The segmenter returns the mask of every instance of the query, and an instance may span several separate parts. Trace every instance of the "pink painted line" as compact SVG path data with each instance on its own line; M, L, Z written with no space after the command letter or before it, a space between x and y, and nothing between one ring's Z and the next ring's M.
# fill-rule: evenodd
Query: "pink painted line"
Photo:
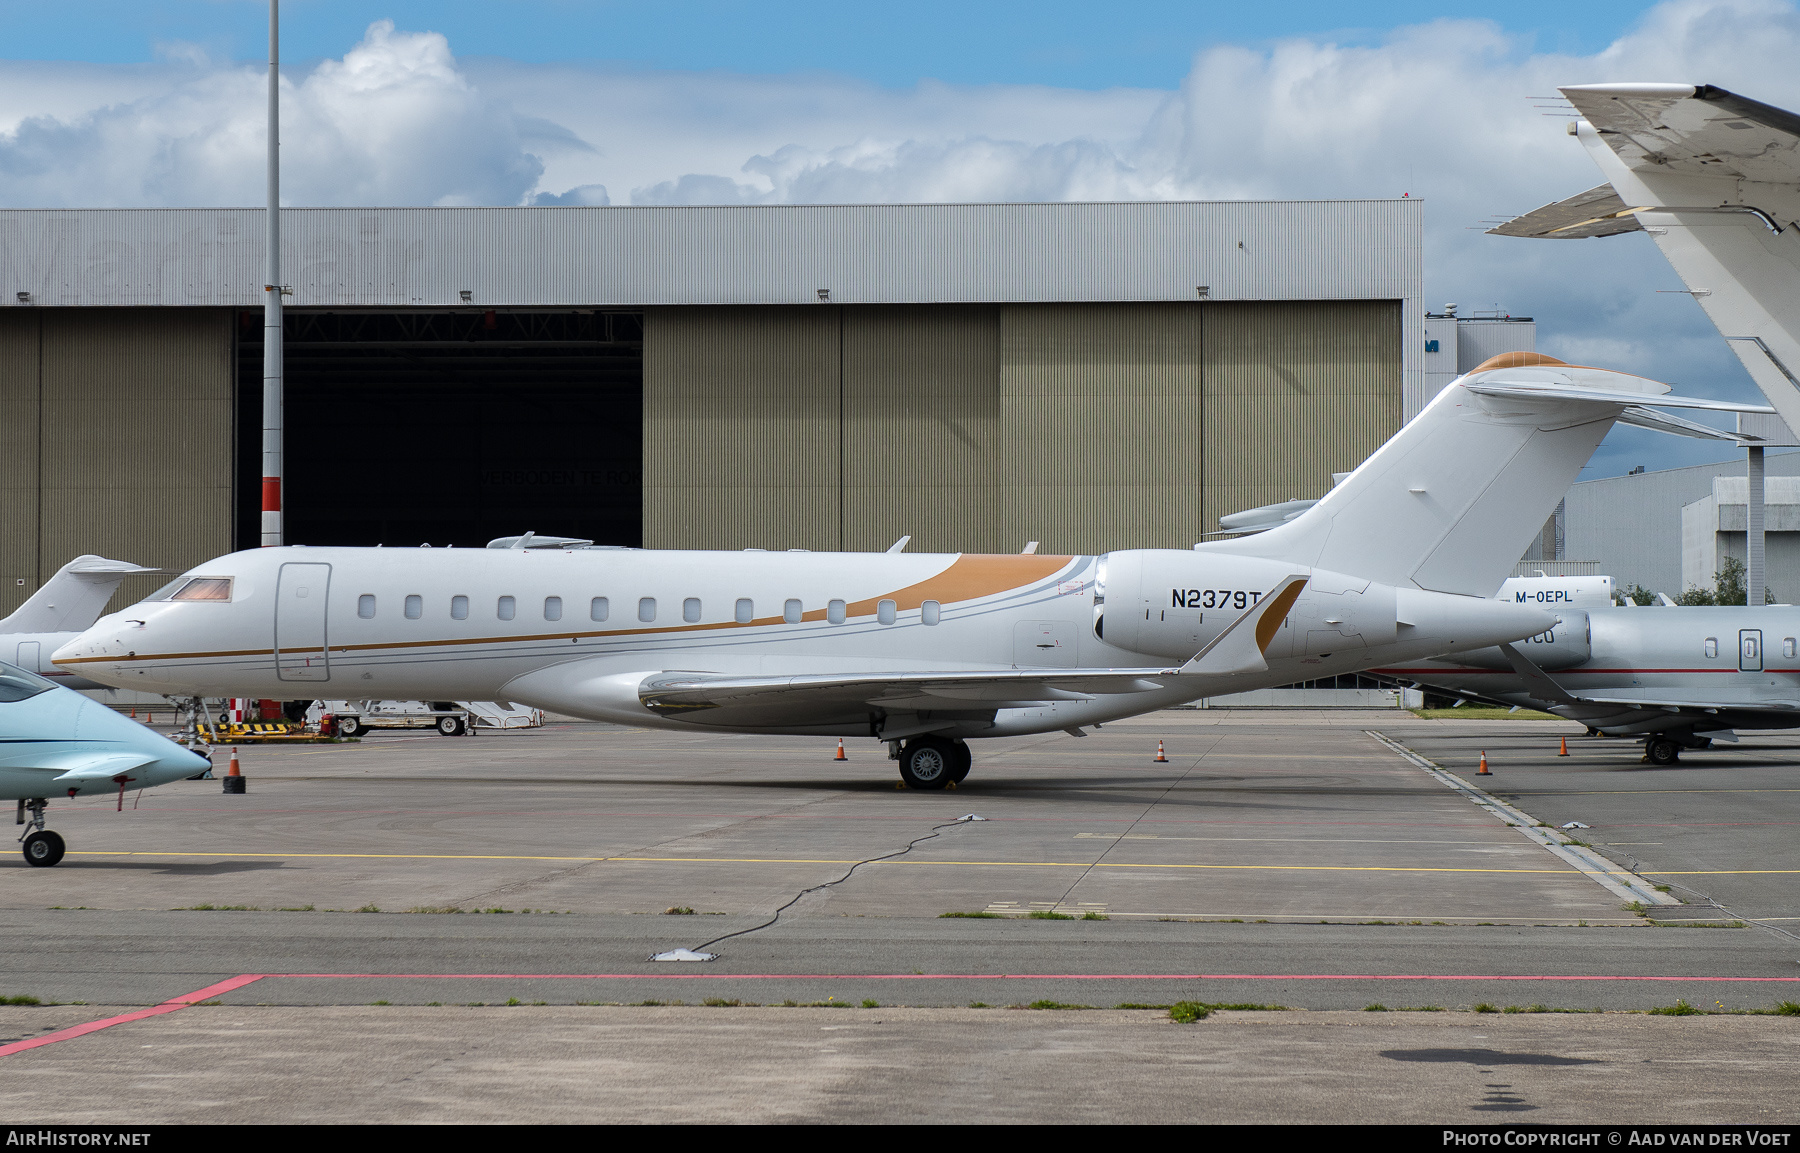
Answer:
M879 980L920 981L943 980L1162 980L1427 981L1488 981L1699 982L1800 983L1800 976L1780 977L1710 976L1379 974L1134 973L871 973L712 973L444 973L422 974L394 973L306 973L264 974L260 977L308 979L469 980Z
M0 1056L48 1045L85 1035L120 1024L172 1012L236 989L262 979L262 974L244 974L148 1008L56 1031L40 1037L0 1046Z

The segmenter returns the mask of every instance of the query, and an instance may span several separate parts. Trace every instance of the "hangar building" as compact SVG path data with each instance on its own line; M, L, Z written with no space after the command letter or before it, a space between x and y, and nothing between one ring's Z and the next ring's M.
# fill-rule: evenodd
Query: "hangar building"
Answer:
M526 530L640 547L879 549L910 533L914 550L1095 552L1130 546L1188 547L1228 512L1324 491L1332 472L1352 468L1424 403L1421 201L1369 201L818 206L285 209L287 531L290 544L471 545ZM85 551L178 570L258 540L263 234L261 209L0 210L0 612L8 611L68 559ZM137 577L123 599L154 587Z

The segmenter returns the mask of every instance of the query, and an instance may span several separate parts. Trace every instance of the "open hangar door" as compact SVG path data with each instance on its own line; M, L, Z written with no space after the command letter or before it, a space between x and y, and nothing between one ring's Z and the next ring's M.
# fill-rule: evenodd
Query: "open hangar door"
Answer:
M602 544L638 546L642 536L642 314L591 310L494 311L312 312L290 309L285 318L286 438L285 527L289 544L474 547L496 537L524 532L588 538ZM255 547L259 539L260 447L263 353L261 311L243 311L237 329L236 547Z

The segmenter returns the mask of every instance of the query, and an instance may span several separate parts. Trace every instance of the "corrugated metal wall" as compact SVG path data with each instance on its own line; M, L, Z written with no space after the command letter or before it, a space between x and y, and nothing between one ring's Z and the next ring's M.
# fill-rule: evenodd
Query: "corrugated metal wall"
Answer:
M880 550L907 533L915 550L1017 551L1033 539L1047 552L1099 552L1122 547L1188 547L1228 512L1325 491L1332 472L1351 469L1400 426L1402 397L1400 303L1391 301L1276 304L1148 304L654 309L645 320L645 546Z
M9 611L68 560L85 552L179 570L231 550L233 413L231 313L225 310L20 310L0 331L0 389L6 456L0 477L6 503L0 510L0 572L7 574L0 611ZM147 595L165 578L145 577L127 580L114 605Z
M840 528L840 309L788 307L651 309L644 314L644 546L651 548L838 548Z
M1400 427L1402 420L1401 312L1397 301L1216 304L1205 309L1206 442L1205 531L1215 531L1219 516L1272 503L1321 496L1331 486L1331 473L1352 470Z
M1043 551L1088 553L1127 547L1189 547L1197 538L1204 473L1202 319L1210 306L1192 304L1070 306L1066 305L1011 306L1002 310L1003 477L999 503L1006 510L1008 537L995 545L1015 552L1029 540L1040 540Z

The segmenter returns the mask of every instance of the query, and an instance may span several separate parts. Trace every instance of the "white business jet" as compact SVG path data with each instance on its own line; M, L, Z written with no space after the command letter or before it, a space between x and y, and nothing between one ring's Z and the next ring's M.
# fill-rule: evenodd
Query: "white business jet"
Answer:
M73 689L100 689L108 687L52 665L50 655L94 624L117 588L127 576L157 573L161 570L84 554L67 563L11 614L0 619L0 658Z
M1617 417L1630 406L1741 407L1675 397L1657 382L1515 352L1460 378L1313 508L1262 535L1179 550L1122 550L1091 556L534 549L271 548L235 553L197 567L155 597L109 617L54 655L57 664L108 684L178 695L332 696L511 701L586 718L696 731L871 736L889 742L907 785L932 790L963 779L970 767L967 738L1068 731L1197 699L1483 647L1546 632L1556 613L1489 599Z

